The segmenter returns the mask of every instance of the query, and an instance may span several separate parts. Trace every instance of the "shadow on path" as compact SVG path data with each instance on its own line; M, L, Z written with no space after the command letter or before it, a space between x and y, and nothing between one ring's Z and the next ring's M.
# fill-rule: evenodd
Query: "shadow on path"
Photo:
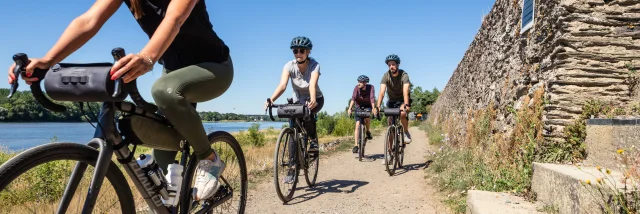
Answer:
M336 193L345 194L351 193L355 191L359 188L370 183L365 181L343 180L330 180L317 183L314 187L310 188L306 187L300 187L296 188L296 192L300 191L304 191L304 193L294 198L286 204L292 205L304 202L315 198L321 195L328 193Z
M430 160L429 160L424 163L412 164L405 165L400 169L404 169L405 170L395 171L397 172L393 175L396 176L401 175L410 171L421 170L427 169L432 162L434 161Z

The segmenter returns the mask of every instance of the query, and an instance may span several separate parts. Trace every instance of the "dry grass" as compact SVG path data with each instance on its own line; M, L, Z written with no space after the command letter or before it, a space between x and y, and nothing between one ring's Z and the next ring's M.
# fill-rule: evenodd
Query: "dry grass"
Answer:
M280 129L268 129L259 131L264 135L265 142L263 146L246 145L250 143L241 142L247 166L250 188L257 182L261 182L265 178L272 174L273 164L273 152ZM4 207L0 213L31 213L31 211L38 213L50 213L57 208L57 199L50 203L38 203L28 202L29 200L33 201L33 196L25 195L22 190L32 188L33 180L39 179L43 176L35 176L23 175L12 188L17 190L18 194L9 194L12 200L7 200L0 202L0 206ZM112 208L113 201L110 199L117 199L117 195L106 178L101 190L100 197L94 212L101 213L108 211L106 208L113 210L119 210L119 204ZM86 191L79 188L72 201L68 213L79 213L84 202L84 195ZM135 187L132 181L123 170L121 165L117 164L125 175L134 196L136 207L146 207L146 203ZM351 143L351 137L325 136L321 136L319 140L320 144L328 143L333 141L348 142L343 144L347 144ZM66 179L61 179L58 186L64 188L70 172L73 168L73 164L63 164L63 167L59 167L61 163L50 163L58 168L65 169L64 175ZM15 152L0 152L0 161L4 162L15 155ZM91 166L83 178L88 181L79 187L87 188L93 169ZM148 154L151 153L151 149L144 147L138 147L135 154L137 156L144 153ZM238 170L238 167L226 167L225 174L232 173ZM242 139L244 132L232 133L238 139ZM24 201L24 203L16 204L10 202L15 200ZM332 150L345 150L341 147L336 147ZM112 159L116 164L117 162L115 155ZM28 197L30 198L19 199L16 197ZM99 201L104 199L108 200L107 202ZM381 131L377 130L373 133L378 133ZM179 155L175 159L180 159ZM325 151L324 154L330 154Z
M512 133L506 133L496 130L495 125L496 110L492 108L493 104L489 104L487 108L467 112L463 115L454 115L443 117L447 119L434 126L432 121L425 126L431 140L438 140L443 142L430 142L435 145L442 145L435 155L431 174L433 179L447 196L445 202L452 206L455 212L464 213L466 209L466 191L473 189L499 192L504 191L510 191L526 196L530 196L529 192L532 169L532 163L536 156L537 146L544 143L542 136L542 109L544 89L540 88L529 97L524 98L522 108L518 110L512 108L506 109L513 114L515 119L515 126ZM466 121L461 124L457 121Z

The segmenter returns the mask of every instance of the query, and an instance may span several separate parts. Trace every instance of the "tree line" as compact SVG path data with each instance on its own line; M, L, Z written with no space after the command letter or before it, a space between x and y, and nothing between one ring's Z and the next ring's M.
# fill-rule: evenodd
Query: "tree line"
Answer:
M85 103L82 109L78 103L70 102L55 102L67 106L67 111L59 113L50 111L44 108L38 103L34 99L30 91L17 91L11 99L7 98L10 89L0 88L0 122L80 122L89 120L94 121L99 113L101 103ZM416 87L411 86L411 97L413 101L411 109L412 112L425 114L429 112L431 106L438 98L440 92L436 87L432 90L423 90L420 86ZM203 121L270 121L269 115L247 115L232 113L222 113L213 111L203 111L199 113ZM286 119L280 119L276 117L276 121L286 121Z
M94 122L101 108L101 103L84 103L82 111L78 103L55 101L56 103L61 104L67 107L67 111L58 113L50 111L46 109L36 102L30 91L17 91L11 99L7 98L10 89L4 88L0 88L0 122L83 122L89 120ZM224 113L205 111L201 111L200 115L203 121L222 121L227 120L242 121L271 120L265 115L246 115L231 113ZM276 118L277 121L282 120Z

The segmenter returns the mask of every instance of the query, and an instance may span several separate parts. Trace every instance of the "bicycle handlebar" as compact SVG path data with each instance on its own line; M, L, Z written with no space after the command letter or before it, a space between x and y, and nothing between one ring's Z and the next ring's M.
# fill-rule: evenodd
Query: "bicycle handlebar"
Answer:
M39 103L45 108L55 112L63 112L67 110L65 106L55 103L46 97L40 85L42 80L44 79L49 69L43 69L35 68L32 77L36 77L38 80L32 83L30 87L32 94L38 103ZM123 92L122 87L124 87L124 92L127 92L136 105L148 111L153 112L157 112L157 107L145 101L139 93L136 80L130 82L123 85L122 76L114 82L115 85L113 97L117 97ZM26 70L25 69L30 62L26 53L18 53L13 56L13 61L15 62L16 66L13 72L16 78L12 84L7 98L11 98L15 93L19 85L18 77L25 74ZM125 52L123 48L119 47L112 49L111 53L115 61L116 61L125 56Z
M48 70L36 68L35 69L31 77L36 77L37 81L33 82L30 87L32 94L36 100L38 102L45 108L55 112L62 112L66 111L66 107L62 105L54 103L44 95L40 85L41 82L45 77ZM30 62L28 56L24 53L16 53L12 58L16 65L13 72L15 76L15 79L11 85L10 92L7 98L11 98L15 93L19 85L18 77L25 75L26 71L25 69Z

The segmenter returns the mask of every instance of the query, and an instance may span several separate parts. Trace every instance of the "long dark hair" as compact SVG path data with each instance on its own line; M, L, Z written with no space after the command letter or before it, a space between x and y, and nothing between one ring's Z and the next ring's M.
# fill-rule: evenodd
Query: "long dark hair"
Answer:
M142 0L130 0L131 6L131 11L133 12L135 19L140 19L144 14L143 10L142 9L141 1L144 1Z

